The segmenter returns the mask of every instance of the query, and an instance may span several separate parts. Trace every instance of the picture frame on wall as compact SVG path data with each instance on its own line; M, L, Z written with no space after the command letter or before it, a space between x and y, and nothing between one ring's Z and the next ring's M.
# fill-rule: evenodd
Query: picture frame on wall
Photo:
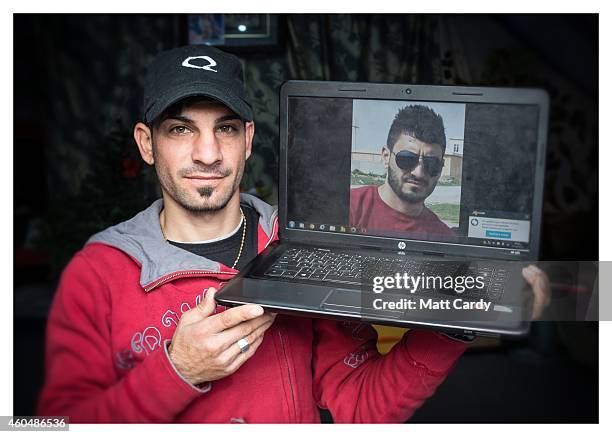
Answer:
M275 47L278 43L278 14L188 14L189 44L204 44L222 47Z
M188 21L189 43L193 44L220 45L224 45L224 35L225 31L224 22L224 14L190 14L188 17Z

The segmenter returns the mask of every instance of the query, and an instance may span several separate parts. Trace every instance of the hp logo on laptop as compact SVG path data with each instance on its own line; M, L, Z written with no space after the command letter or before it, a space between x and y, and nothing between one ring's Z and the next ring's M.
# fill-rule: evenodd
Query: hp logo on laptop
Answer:
M401 250L405 249L406 247L406 243L402 241L401 240L398 244L398 248Z

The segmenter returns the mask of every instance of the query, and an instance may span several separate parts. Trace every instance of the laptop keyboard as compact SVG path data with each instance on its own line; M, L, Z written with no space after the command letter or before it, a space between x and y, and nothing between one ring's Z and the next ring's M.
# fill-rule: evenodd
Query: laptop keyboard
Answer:
M338 283L343 284L362 285L362 272L366 268L369 276L391 276L398 272L412 275L439 276L443 278L447 276L455 277L460 276L481 276L485 285L482 289L475 288L461 292L461 298L472 299L485 299L497 303L502 297L508 274L507 270L500 266L493 266L492 264L430 261L424 260L408 260L404 258L367 256L353 253L337 252L328 249L306 248L288 248L263 275L263 276L297 280ZM420 288L414 293L419 295L430 294L438 294L459 296L453 289L434 289Z

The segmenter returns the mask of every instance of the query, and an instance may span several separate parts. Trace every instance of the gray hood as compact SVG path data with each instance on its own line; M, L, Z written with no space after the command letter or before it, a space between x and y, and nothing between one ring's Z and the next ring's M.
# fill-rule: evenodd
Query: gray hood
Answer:
M163 206L163 199L158 199L152 205L129 220L108 228L94 235L87 241L86 245L92 243L102 243L119 249L138 261L141 265L140 285L144 288L148 285L171 273L188 270L207 270L213 272L220 272L220 266L218 262L196 255L167 243L162 234L159 219L159 215ZM245 193L240 193L240 202L253 207L260 215L259 224L271 240L273 236L274 227L277 214L277 208L269 205L256 197Z

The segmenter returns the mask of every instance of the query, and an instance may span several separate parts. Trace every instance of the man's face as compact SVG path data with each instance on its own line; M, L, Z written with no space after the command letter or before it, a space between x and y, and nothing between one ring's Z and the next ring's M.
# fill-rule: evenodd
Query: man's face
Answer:
M392 152L386 147L383 148L383 158L388 170L387 175L387 179L390 186L398 197L404 201L410 203L421 203L431 194L435 187L440 176L431 176L426 172L422 161L412 170L403 170L397 166L395 158L396 154L404 150L409 151L417 155L437 157L441 160L443 156L442 147L437 144L426 143L418 139L407 134L401 134L393 148Z
M245 123L232 111L223 104L213 101L205 101L183 109L181 113L164 120L153 131L153 155L155 167L163 192L182 207L193 212L210 212L223 209L237 191L243 174L245 162L250 155L254 126L252 122Z

